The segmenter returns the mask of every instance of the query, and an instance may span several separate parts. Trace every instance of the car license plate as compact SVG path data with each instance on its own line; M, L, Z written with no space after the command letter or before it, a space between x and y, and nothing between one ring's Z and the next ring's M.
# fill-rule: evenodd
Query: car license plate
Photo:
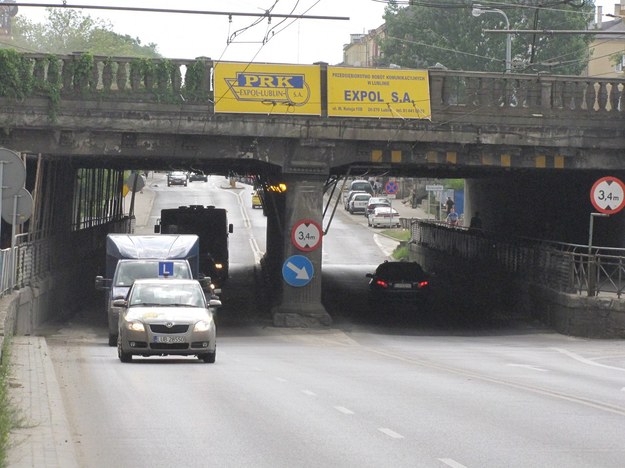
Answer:
M395 288L400 289L410 289L412 288L412 284L410 283L395 283L394 286Z
M154 342L159 343L173 344L174 343L184 343L185 341L185 337L181 336L176 336L158 335L154 337Z

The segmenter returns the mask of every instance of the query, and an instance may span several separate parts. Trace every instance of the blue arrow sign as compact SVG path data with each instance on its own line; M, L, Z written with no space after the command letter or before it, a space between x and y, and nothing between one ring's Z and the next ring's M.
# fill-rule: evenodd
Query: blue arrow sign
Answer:
M307 285L312 280L314 273L314 268L311 261L307 257L299 255L295 255L288 258L285 262L282 269L283 278L287 284L296 287L301 287Z
M174 262L170 261L162 261L160 262L159 263L159 271L158 273L159 277L173 277L174 273Z

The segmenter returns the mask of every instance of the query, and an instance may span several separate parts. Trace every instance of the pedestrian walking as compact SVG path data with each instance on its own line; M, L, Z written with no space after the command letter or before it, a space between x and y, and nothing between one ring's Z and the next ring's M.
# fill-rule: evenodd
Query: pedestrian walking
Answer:
M455 203L452 199L451 197L448 197L446 202L445 202L447 214L449 215L452 209L454 209L455 205Z
M449 212L446 219L447 224L451 226L457 226L458 224L459 217L454 208L452 207Z

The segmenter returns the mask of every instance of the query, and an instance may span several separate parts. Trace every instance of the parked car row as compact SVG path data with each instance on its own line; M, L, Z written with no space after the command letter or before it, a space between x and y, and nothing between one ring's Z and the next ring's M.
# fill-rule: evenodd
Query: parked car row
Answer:
M350 214L358 213L362 213L367 217L368 225L372 227L388 227L386 228L400 227L399 213L391 206L391 202L388 198L382 197L373 197L369 192L358 190L350 190L345 197L345 202L344 207Z

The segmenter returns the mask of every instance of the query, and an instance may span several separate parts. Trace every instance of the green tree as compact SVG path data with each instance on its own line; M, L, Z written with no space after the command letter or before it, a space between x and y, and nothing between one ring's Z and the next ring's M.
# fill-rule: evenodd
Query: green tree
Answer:
M382 65L396 64L408 68L422 68L434 66L438 63L450 69L499 72L505 70L506 34L484 33L484 29L507 29L504 15L495 12L483 14L478 17L471 16L474 2L470 0L446 0L442 2L411 0L407 7L400 7L396 0L391 0L385 12L386 36L380 41L383 54ZM556 74L581 74L588 60L588 45L592 39L592 35L581 35L513 34L512 39L512 53L513 71L528 73L543 71ZM496 8L504 12L510 23L510 29L555 30L585 30L593 17L594 0L509 0L501 3L486 1L481 2L483 8Z
M66 54L74 52L87 52L93 55L115 56L150 57L159 57L156 44L142 45L140 39L114 33L111 24L105 21L94 19L76 10L68 9L48 8L46 21L42 23L36 23L20 16L15 16L12 30L13 38L11 45L20 50L56 54Z

